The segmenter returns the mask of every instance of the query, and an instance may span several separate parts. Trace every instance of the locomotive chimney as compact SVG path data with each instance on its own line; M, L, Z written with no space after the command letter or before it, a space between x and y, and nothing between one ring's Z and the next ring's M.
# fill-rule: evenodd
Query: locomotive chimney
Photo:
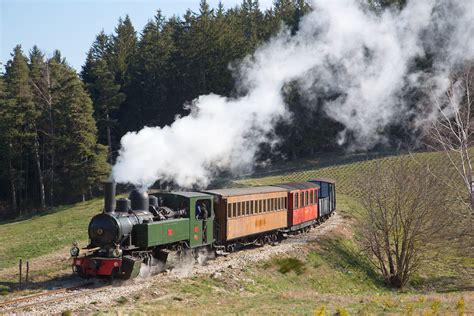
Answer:
M109 213L114 212L116 205L115 197L116 189L116 185L114 181L112 180L113 181L108 181L104 182L104 213Z

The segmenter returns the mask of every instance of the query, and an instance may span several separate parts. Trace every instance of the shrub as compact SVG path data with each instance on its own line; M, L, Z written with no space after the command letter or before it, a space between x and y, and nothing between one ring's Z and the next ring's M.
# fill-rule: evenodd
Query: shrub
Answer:
M315 316L325 316L327 315L326 306L324 304L319 307L319 308L315 310Z
M293 271L298 275L299 275L303 273L305 269L304 265L305 265L302 261L296 258L283 258L275 260L278 267L278 271L283 274L285 274L291 271Z
M10 288L9 287L4 285L0 285L0 295L6 295L10 292Z
M457 307L456 308L459 316L464 316L465 314L465 301L463 297L462 297L458 300L457 305Z

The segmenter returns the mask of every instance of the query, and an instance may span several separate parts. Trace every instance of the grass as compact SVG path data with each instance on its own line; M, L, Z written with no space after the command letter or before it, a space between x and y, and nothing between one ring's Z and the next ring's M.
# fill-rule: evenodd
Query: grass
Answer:
M0 270L10 267L18 263L19 258L29 259L48 254L61 249L75 241L87 241L87 229L90 218L101 210L102 206L102 199L94 199L94 200L83 202L70 206L63 206L54 208L44 213L22 221L0 224L0 266Z
M337 184L337 192L356 198L360 198L360 192L358 188L358 180L360 176L368 172L378 163L389 166L395 164L401 159L408 161L414 164L419 164L420 162L427 163L437 168L442 164L442 155L435 153L417 153L409 155L390 156L377 159L369 155L365 159L360 157L356 160L352 160L346 161L341 158L339 163L336 157L332 166L325 163L317 163L309 167L309 169L284 172L280 174L270 176L246 178L236 181L240 185L267 185L284 182L299 181L306 181L313 178L322 177L336 180Z

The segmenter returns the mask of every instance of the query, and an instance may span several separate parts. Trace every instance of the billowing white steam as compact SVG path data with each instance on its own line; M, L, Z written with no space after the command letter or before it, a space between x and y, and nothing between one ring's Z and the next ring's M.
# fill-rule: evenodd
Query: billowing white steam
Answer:
M402 12L386 11L377 15L351 0L314 0L313 11L304 18L297 34L293 36L285 29L241 63L237 70L240 91L245 91L245 95L238 98L227 98L213 94L199 97L192 102L190 115L178 118L169 127L146 127L140 131L126 134L121 141L122 148L112 174L116 181L148 187L158 180L171 181L182 187L206 186L216 173L223 170L235 172L251 168L260 143L274 140L271 136L276 122L280 119L291 119L282 96L283 87L290 82L297 82L301 93L315 101L321 94L334 96L323 102L324 109L329 116L342 123L355 139L353 146L369 148L384 140L381 130L390 123L404 118L407 112L402 91L408 87L436 89L436 93L442 93L447 87L447 79L453 65L474 57L472 38L474 14L471 0L433 0L411 1ZM434 73L426 74L416 71L414 60L429 53L435 62ZM345 132L340 137L343 144Z

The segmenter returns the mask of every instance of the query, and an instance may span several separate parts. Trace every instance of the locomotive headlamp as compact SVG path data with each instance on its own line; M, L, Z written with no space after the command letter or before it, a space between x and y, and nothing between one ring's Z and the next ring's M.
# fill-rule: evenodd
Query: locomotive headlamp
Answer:
M122 255L122 251L121 249L117 247L117 248L114 249L112 253L113 256L116 257L120 257Z
M73 246L70 250L70 253L72 257L76 257L78 256L80 251L78 247L77 246Z

